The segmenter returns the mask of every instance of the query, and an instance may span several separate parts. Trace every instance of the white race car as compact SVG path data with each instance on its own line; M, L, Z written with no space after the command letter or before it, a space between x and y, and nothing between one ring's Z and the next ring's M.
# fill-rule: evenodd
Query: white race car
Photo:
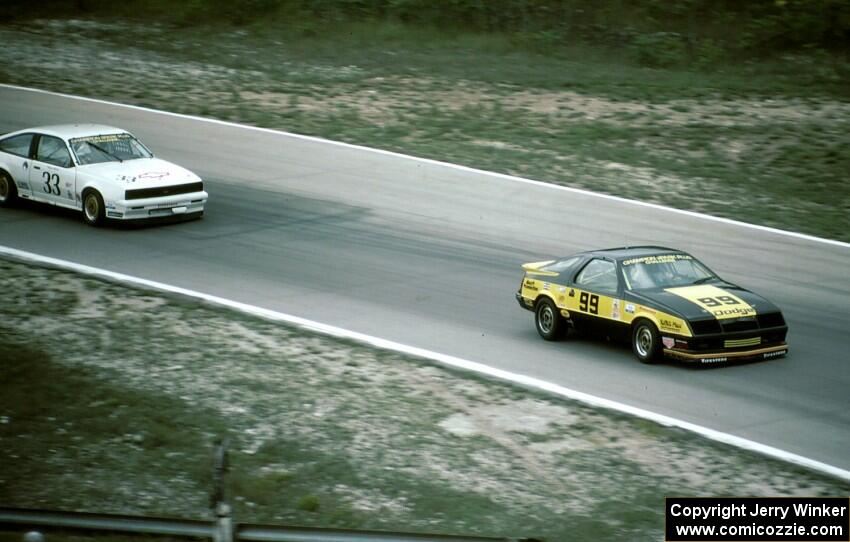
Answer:
M184 168L157 158L132 134L114 127L90 124L75 124L33 128L14 132L0 136L0 206L11 205L18 197L83 211L84 220L91 225L100 225L107 219L130 220L177 216L202 217L208 196L199 177Z

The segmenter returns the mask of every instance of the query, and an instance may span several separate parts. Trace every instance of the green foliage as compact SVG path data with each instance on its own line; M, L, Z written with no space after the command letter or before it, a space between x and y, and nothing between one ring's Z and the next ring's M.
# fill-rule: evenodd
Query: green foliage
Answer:
M318 510L320 505L319 499L314 495L307 495L302 497L298 500L297 507L298 509L310 512L314 512Z
M400 0L189 0L177 3L166 0L148 0L118 4L104 0L46 0L37 4L20 0L7 0L0 4L0 21L23 17L43 17L46 12L56 17L84 15L166 19L184 26L201 24L264 25L274 20L321 33L325 25L342 22L368 21L399 22L412 25L471 33L496 33L516 36L515 44L543 53L555 53L568 45L581 43L628 49L647 66L667 66L689 60L701 65L714 63L727 53L767 55L806 47L846 51L850 40L850 0L757 0L746 2L733 0L639 0L632 2L617 0Z
M687 53L685 43L679 34L671 32L656 32L649 34L643 34L636 37L630 48L637 61L641 64L653 67L669 67L684 63Z

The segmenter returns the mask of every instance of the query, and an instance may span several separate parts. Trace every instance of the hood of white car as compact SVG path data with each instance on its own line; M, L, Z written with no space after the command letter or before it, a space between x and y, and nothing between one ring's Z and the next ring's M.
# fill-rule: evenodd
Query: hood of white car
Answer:
M156 158L145 158L141 159L127 160L123 162L109 162L79 166L85 173L109 181L119 183L128 189L173 185L200 181L199 177L193 173L175 164Z

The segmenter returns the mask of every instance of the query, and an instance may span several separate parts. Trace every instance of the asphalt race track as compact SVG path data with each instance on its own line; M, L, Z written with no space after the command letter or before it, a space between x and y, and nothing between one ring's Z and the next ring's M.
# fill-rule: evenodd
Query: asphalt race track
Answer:
M204 220L156 227L94 229L84 225L79 214L29 204L15 209L0 209L0 244L192 289L510 370L740 436L845 469L850 469L850 278L850 248L499 177L422 161L294 137L0 86L0 133L38 125L77 122L109 123L135 132L160 157L190 168L204 178L211 197ZM520 309L513 297L521 278L520 264L591 248L659 243L690 251L724 277L765 295L785 310L792 353L785 359L743 365L697 369L675 364L644 366L636 361L628 347L580 338L551 344L537 337L531 313Z

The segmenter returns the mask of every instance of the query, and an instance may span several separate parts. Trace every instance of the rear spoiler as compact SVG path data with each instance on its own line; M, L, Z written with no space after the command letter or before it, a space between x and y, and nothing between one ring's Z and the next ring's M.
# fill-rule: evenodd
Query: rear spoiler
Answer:
M558 273L550 271L545 271L540 269L540 268L553 263L557 260L546 260L548 261L531 262L522 264L522 267L526 272L543 275L554 276L558 275Z

